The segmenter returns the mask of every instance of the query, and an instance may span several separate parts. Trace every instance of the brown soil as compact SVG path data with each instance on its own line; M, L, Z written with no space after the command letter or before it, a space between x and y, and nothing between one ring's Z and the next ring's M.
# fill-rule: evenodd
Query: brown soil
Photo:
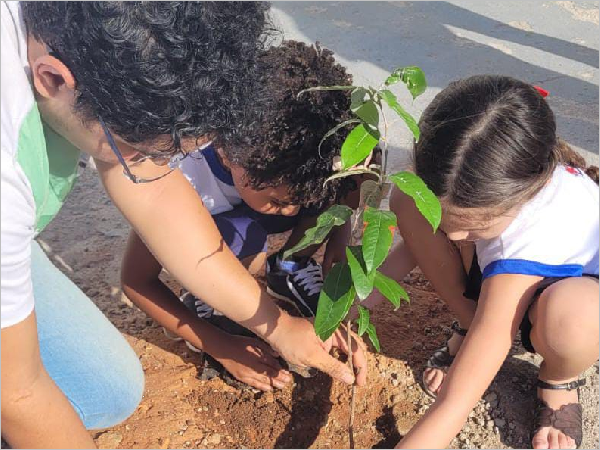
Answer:
M95 302L124 335L139 356L146 374L146 387L144 399L134 414L120 426L93 433L98 445L105 448L348 448L349 389L321 374L309 380L297 377L292 387L273 393L257 393L230 387L218 378L206 382L198 379L199 356L189 351L184 343L168 340L160 327L131 304L121 293L118 282L118 271L128 227L106 197L93 171L87 169L60 215L39 238L53 261ZM382 354L369 354L368 387L357 389L355 437L357 448L392 448L426 410L431 401L417 384L425 360L444 341L452 316L421 275L415 272L405 281L412 301L394 312L389 304L380 305L372 315L382 344ZM471 415L461 434L452 442L451 447L504 448L527 446L533 404L532 387L539 358L527 353L517 344L486 396ZM583 447L594 448L598 446L598 375L596 366L588 371L588 385L582 392L585 413L586 437Z

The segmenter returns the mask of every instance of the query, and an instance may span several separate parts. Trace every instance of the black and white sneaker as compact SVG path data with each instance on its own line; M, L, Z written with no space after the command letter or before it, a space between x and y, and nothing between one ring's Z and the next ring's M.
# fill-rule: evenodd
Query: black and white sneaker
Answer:
M208 320L215 314L215 310L212 307L195 297L190 293L184 290L182 290L180 294L180 300L188 309L196 314L200 318ZM164 333L169 339L176 341L180 341L183 339L170 332L166 328L162 328ZM187 347L194 352L201 353L201 351L186 341Z
M311 258L290 263L294 265L289 268L282 267L289 261L280 262L278 253L269 257L267 261L266 275L267 283L267 290L269 294L278 299L293 305L303 317L312 317L316 315L318 301L321 290L323 286L323 273L321 265Z
M190 311L195 312L198 317L202 319L207 319L215 314L215 310L209 305L198 299L189 292L182 290L180 298L182 302Z

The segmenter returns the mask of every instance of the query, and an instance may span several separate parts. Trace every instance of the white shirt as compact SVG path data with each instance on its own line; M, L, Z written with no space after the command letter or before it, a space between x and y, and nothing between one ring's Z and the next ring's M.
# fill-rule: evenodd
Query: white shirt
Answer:
M35 234L36 208L32 187L19 161L19 142L24 128L33 129L28 124L35 122L37 110L28 76L26 37L19 4L15 2L1 2L1 9L1 246L1 328L7 327L22 321L32 312L34 304L30 265L31 251L31 243Z
M559 166L555 171L550 182L530 201L525 205L507 229L498 238L476 241L476 248L478 259L484 278L499 274L522 274L546 277L565 277L599 273L599 188L582 170Z
M234 207L242 203L242 199L234 185L231 173L222 165L217 156L214 147L210 146L203 150L197 151L183 159L179 166L184 175L201 197L205 206L213 216L227 211L231 211Z

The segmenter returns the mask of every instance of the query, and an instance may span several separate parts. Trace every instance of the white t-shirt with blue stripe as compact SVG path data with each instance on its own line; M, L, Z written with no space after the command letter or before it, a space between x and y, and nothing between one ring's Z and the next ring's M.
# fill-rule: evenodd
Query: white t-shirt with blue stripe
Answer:
M183 174L200 196L205 206L210 211L211 215L215 215L232 210L237 206L242 204L242 199L234 184L231 173L222 165L216 153L217 150L211 144L206 149L197 151L185 158L179 163L179 167Z
M599 188L583 171L569 167L558 166L550 181L532 200L525 204L511 224L498 238L476 241L477 258L482 269L484 279L499 274L521 274L545 277L574 277L586 274L599 275Z

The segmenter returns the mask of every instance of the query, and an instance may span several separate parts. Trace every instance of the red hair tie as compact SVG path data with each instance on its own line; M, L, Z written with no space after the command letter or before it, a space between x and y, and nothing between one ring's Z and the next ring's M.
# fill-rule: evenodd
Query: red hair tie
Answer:
M549 94L550 93L546 90L538 86L533 86L539 93L543 98L547 97Z

